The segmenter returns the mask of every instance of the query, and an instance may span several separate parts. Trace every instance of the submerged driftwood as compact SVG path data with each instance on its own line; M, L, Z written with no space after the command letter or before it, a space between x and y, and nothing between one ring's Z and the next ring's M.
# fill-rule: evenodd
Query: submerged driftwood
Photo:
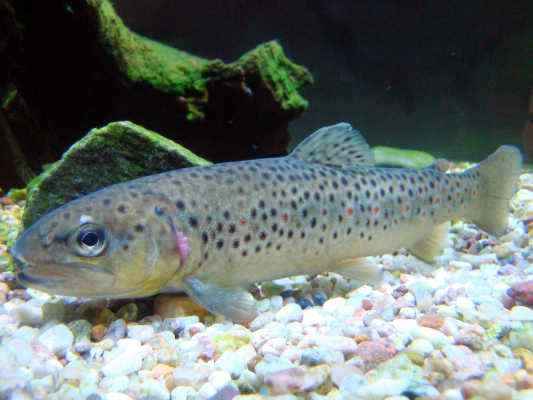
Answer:
M306 109L307 101L297 92L301 86L312 82L312 77L306 69L293 63L285 56L280 44L274 41L263 44L231 63L197 57L132 32L115 12L109 0L35 2L10 0L10 4L21 30L24 53L15 60L18 67L10 81L31 111L31 118L23 115L15 108L5 110L6 118L19 142L20 147L36 172L42 164L56 161L68 147L92 128L117 120L129 120L156 131L213 161L221 161L284 154L289 140L286 124ZM0 167L10 170L9 163Z

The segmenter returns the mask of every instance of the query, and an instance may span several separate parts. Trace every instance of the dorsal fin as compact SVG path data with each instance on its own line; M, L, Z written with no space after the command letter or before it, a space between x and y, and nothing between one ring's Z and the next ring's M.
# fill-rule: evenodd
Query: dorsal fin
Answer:
M374 165L374 158L371 149L361 134L348 123L338 123L338 124L321 128L315 132L298 145L293 151L290 156L309 162L344 167L348 167L357 164Z

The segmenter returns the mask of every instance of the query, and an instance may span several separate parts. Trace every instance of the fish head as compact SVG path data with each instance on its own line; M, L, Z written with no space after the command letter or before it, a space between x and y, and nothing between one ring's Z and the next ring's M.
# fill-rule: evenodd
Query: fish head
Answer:
M156 293L173 277L180 266L179 258L175 256L175 249L172 245L173 229L168 218L171 204L162 197L129 189L109 188L73 201L44 216L23 232L10 250L17 267L17 277L22 285L54 294L83 297L106 298L142 297Z

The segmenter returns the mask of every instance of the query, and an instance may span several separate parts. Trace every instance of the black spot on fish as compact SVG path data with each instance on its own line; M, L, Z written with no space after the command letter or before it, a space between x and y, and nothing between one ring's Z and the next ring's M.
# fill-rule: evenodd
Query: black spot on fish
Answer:
M189 223L191 227L195 228L198 227L198 220L194 217L190 217L189 219Z
M202 240L204 244L208 242L208 236L207 232L203 231L201 237L202 235Z
M120 213L125 214L127 211L127 206L123 204L122 204L118 206L117 209Z
M162 216L164 214L164 210L161 208L157 206L155 206L154 209L154 213L159 216Z
M140 224L136 224L134 227L134 230L139 233L143 232L144 230L144 226Z
M217 241L216 244L217 249L220 249L218 250L222 249L223 245L224 245L224 241L220 239L220 240Z
M236 225L234 224L230 224L228 230L229 233L231 234L235 233L236 229Z
M232 244L233 248L238 248L240 244L239 240L234 240Z

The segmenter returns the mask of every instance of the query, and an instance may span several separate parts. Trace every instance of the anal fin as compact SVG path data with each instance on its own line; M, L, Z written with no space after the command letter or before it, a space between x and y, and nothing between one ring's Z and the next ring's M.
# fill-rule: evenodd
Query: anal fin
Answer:
M189 276L183 280L183 290L198 303L209 311L215 314L221 315L235 322L247 322L253 320L257 314L256 301L250 293L239 287L223 287L210 283L205 282L193 276Z
M450 222L446 222L439 225L435 226L431 233L418 242L413 245L409 249L416 257L428 263L433 263L436 256L440 255L447 243L447 237L450 226Z
M343 276L350 279L353 279L363 284L377 285L382 281L383 273L381 266L373 257L362 257L358 258L351 258L338 261L331 266L330 270Z

